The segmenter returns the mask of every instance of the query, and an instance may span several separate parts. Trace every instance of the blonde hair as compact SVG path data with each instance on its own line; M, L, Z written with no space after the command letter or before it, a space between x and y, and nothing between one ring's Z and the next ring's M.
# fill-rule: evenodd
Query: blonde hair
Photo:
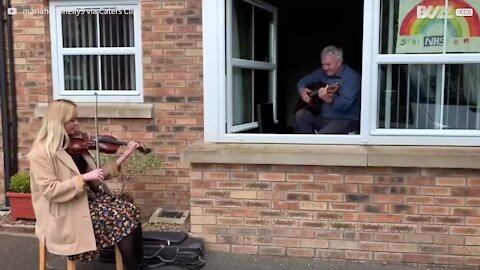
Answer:
M55 157L57 152L61 149L65 149L69 144L69 137L64 127L65 123L71 120L74 116L77 105L73 101L62 99L51 101L42 120L41 127L34 141L33 145L42 144L46 149L49 157Z

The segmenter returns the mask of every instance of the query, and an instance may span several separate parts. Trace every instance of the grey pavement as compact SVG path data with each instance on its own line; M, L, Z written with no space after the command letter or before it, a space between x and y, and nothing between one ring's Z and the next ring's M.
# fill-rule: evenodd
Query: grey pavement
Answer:
M453 267L445 268L439 267L398 265L386 264L368 263L325 261L314 259L270 256L266 256L235 254L219 252L207 252L206 264L201 270L289 270L291 269L312 270L415 270L419 269L442 270L477 269L475 268L467 268ZM0 270L34 269L38 269L38 242L34 235L22 233L0 232ZM108 264L92 263L84 264L78 263L77 270L114 270L114 264ZM48 264L48 269L66 269L66 259L57 256L49 255ZM166 270L174 270L183 269L178 267L167 266L157 269Z

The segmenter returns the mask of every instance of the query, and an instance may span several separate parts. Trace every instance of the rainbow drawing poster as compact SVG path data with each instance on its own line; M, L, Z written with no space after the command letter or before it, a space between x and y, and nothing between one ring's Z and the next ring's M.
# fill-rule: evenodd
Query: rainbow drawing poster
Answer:
M480 52L480 0L448 0L448 6L445 6L445 0L400 0L399 5L398 32L396 47L396 53L442 53L444 45L446 47L446 52Z

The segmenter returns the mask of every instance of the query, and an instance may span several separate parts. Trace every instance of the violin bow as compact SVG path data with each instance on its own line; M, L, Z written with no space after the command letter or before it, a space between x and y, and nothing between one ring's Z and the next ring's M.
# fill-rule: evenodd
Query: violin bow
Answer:
M99 142L98 137L99 139L98 124L98 115L97 111L98 105L98 93L96 92L94 92L95 100L95 114L94 118L95 122L95 133L96 137L95 141L96 145L96 161L97 169L100 169L100 157L99 146Z

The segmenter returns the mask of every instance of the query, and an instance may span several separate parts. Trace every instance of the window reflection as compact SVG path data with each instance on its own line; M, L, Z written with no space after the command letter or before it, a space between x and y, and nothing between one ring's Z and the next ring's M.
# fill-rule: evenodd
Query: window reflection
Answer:
M379 107L377 112L378 120L378 128L405 129L480 129L480 64L458 64L436 65L432 64L412 65L397 65L381 65L379 69ZM442 75L445 71L444 83L442 83Z

